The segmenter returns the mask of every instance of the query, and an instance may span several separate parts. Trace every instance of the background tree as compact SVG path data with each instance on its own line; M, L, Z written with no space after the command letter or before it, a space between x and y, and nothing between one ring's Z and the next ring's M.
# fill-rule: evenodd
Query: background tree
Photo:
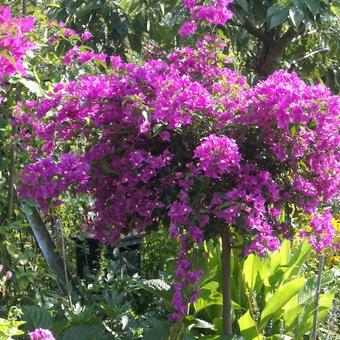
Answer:
M282 67L291 70L297 71L301 76L310 81L323 81L336 93L339 89L339 43L338 38L340 30L339 15L340 11L338 1L308 0L299 1L291 0L286 1L250 0L235 0L231 6L234 14L231 24L221 29L231 41L232 50L243 74L249 74L250 70L255 78L265 78L275 70Z

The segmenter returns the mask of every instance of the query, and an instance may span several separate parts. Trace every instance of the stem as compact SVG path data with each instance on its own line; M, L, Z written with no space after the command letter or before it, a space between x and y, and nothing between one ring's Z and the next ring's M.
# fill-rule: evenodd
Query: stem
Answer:
M222 283L223 305L223 312L222 316L223 330L223 335L232 335L231 305L231 247L230 243L231 239L230 234L230 230L224 226L221 233L222 245L222 252L221 256L222 264Z
M316 294L315 301L315 306L313 323L312 338L312 340L316 340L317 338L317 330L318 320L319 302L321 286L321 281L322 273L324 262L324 255L321 255L319 259L318 273L317 280Z
M26 16L27 16L27 0L22 0L22 7L23 15Z
M70 291L68 274L66 262L65 249L65 245L63 229L62 229L63 227L59 221L58 219L56 222L58 224L60 232L61 238L62 254L63 266L65 278L65 282L68 298L69 305L71 310L73 309L72 299L71 296Z
M260 334L260 332L256 321L256 316L253 305L251 297L252 291L251 291L246 283L244 274L242 268L240 268L240 272L244 288L245 288L246 295L250 313L252 318L253 318L257 335L257 339L261 339Z
M13 212L14 194L15 173L15 144L13 143L11 147L10 156L10 165L9 169L8 186L7 210L6 218L8 222L9 223L12 217Z

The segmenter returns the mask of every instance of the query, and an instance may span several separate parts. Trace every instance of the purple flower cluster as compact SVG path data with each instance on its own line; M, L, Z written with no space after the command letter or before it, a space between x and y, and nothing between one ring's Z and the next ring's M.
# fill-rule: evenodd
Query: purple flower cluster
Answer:
M67 51L64 57L63 58L66 65L69 65L73 63L73 62L77 63L82 64L92 61L98 61L102 63L106 63L107 55L104 53L99 53L99 54L92 51L81 51L79 47L75 45L75 47ZM86 40L85 38L84 41Z
M55 339L51 331L46 329L39 328L29 333L29 335L31 340L55 340Z
M204 138L202 142L195 150L194 157L199 159L198 170L201 170L206 176L211 178L218 179L227 172L232 169L238 167L240 162L241 158L238 152L238 147L235 141L225 136L220 137L213 134L208 137Z
M33 17L23 18L11 16L11 10L9 6L5 7L0 5L0 90L1 88L1 84L6 76L19 72L25 75L25 70L23 64L23 60L25 53L29 50L33 49L34 45L26 34L33 28L34 19ZM0 106L4 99L0 94Z
M225 25L227 21L231 19L233 14L228 8L228 6L233 0L214 0L208 1L208 4L206 6L197 4L197 0L183 0L184 6L188 8L191 15L190 20L184 23L180 29L179 33L182 37L186 37L192 35L197 29L197 22L202 21L209 24L218 25Z
M328 210L324 210L321 215L315 215L310 222L310 226L312 230L310 234L310 242L317 252L320 252L327 247L332 246L334 239L336 235L334 227L332 223L332 213Z
M25 73L23 62L23 58L26 52L34 47L33 43L29 39L26 34L28 32L32 29L34 22L34 17L23 18L11 16L11 10L9 6L7 7L0 6L0 51L2 52L0 55L0 81L4 76L14 74L12 73L18 72Z

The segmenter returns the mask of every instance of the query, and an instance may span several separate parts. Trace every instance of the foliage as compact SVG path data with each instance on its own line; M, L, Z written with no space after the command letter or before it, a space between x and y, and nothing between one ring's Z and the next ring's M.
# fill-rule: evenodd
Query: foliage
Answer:
M1 318L0 319L0 339L3 340L12 340L14 336L18 336L19 335L24 334L24 332L18 328L24 324L24 322L22 321L17 321L18 317L22 314L20 310L14 307L10 309L7 319Z
M253 82L258 77L262 78L267 76L279 67L295 70L306 80L312 82L324 81L336 94L339 90L339 47L338 38L340 25L339 20L339 7L337 1L319 1L309 0L297 1L293 0L282 1L243 0L241 1L234 1L231 7L234 13L234 17L230 25L221 27L221 34L225 34L231 40L231 50L244 74L252 72Z
M76 289L72 297L73 302L72 306L61 296L50 294L45 297L43 305L22 306L23 314L22 318L26 323L23 328L28 331L38 328L50 329L59 339L92 339L100 336L101 339L134 339L141 338L144 329L149 328L155 318L159 317L159 322L165 317L162 299L153 297L144 290L154 283L135 277L121 277L121 272L118 260L110 262L109 266L96 275L92 274L77 284Z
M150 232L147 236L143 237L142 242L141 254L142 258L142 271L143 277L151 279L156 278L162 275L168 275L172 273L175 266L176 255L178 252L178 243L175 239L170 239L166 230L161 228L161 229Z
M169 30L175 30L181 10L170 1L167 7L156 1L140 14L143 3L105 3L105 11L92 1L79 9L87 12L82 23L78 8L74 13L66 13L67 21L82 31L87 23L97 27L96 37L87 31L81 35L63 23L49 22L37 7L23 8L35 14L38 26L27 37L33 21L10 16L8 8L3 10L0 41L2 62L1 133L0 185L6 188L0 194L2 235L6 240L0 244L9 257L6 266L13 260L15 276L7 289L5 306L20 298L27 329L37 334L47 328L65 339L97 336L123 338L161 336L161 328L169 329L171 338L179 337L190 329L191 337L212 334L221 327L217 315L211 322L211 317L219 308L221 273L217 273L218 282L209 277L200 294L198 285L202 272L198 258L203 240L216 236L226 226L233 234L233 247L243 247L246 254L256 252L263 255L279 246L279 237L288 238L299 232L319 251L332 244L335 235L330 207L338 188L338 99L322 86L308 86L294 74L278 71L257 86L249 88L242 76L226 67L225 45L218 39L207 36L194 47L178 50L160 60L133 64L101 52L113 52L107 41L115 40L115 51L126 58L127 40L135 51L139 51L146 32L166 48L177 43L173 35L162 29L164 22L176 22ZM104 242L117 243L122 233L164 225L179 242L180 249L176 263L176 281L171 292L168 282L122 278L120 270L97 273L92 282L84 281L76 286L69 300L52 292L38 272L42 262L35 258L33 239L30 246L15 192L18 163L27 163L21 177L21 194L36 199L45 211L45 222L52 226L59 215L69 216L67 237L71 234L70 223L83 224ZM290 332L299 338L311 324L311 306L306 304L315 291L315 278L296 278L294 256L288 262L271 272L272 259L266 264L253 255L248 257L242 270L236 260L232 271L246 282L244 292L234 299L235 323L245 337L256 337L259 331L269 335ZM259 58L267 74L283 55L291 35L303 36L313 24L322 25L322 17L335 8L322 2L311 19L311 8L287 1L269 10L264 24L255 24L271 37L263 43L267 54ZM182 27L181 34L189 37L199 26L202 31L222 36L224 22L232 16L227 6L230 1L197 4L192 1L184 2L191 15L189 22ZM333 296L326 292L321 301L321 318L325 315ZM164 319L171 306L176 309L171 318L184 321L172 326ZM244 9L250 2L237 0L234 24L239 18L240 5ZM25 52L33 48L32 41L42 49L25 59ZM22 250L18 252L8 238L20 240ZM140 290L160 293L154 301ZM214 303L208 306L209 315L203 307L212 295ZM269 61L265 44L273 44ZM12 120L12 108L17 102L16 119ZM72 5L63 2L60 8L73 10ZM2 324L15 328L20 324L9 324L10 318ZM59 207L63 200L68 200L70 207ZM329 39L327 48L334 50L336 46ZM248 278L250 271L257 266L257 273ZM98 31L98 27L107 24L107 29ZM282 44L276 52L276 39ZM142 21L143 30L135 28ZM262 75L255 62L255 72ZM194 315L185 316L190 308ZM210 28L206 23L220 26Z
M163 1L148 1L148 2L137 0L132 2L123 0L119 1L71 1L64 0L49 6L48 12L51 17L57 20L66 22L68 26L78 31L88 30L94 35L94 39L90 42L90 46L97 51L102 51L110 55L117 54L126 57L129 47L140 54L146 37L156 42L159 46L167 48L174 46L176 42L175 38L178 28L178 23L180 16L179 0Z
M289 241L284 241L280 250L273 253L263 259L253 254L248 256L241 265L235 256L233 262L233 270L232 297L235 314L235 323L237 322L242 336L246 339L254 339L263 333L267 336L283 335L290 336L295 339L301 339L311 328L312 324L316 289L316 275L305 278L304 271L306 261L311 254L311 247L305 242L301 242L292 252ZM196 315L206 320L207 315L218 330L220 315L211 306L222 305L220 287L215 277L221 275L221 267L217 260L220 250L209 243L206 248L209 252L208 259L208 266L211 270L206 270L206 279L202 279L202 291L206 290L207 299L200 298L194 305ZM325 318L330 307L334 296L334 288L322 294L320 300L320 320ZM322 287L330 287L334 279L333 272L329 271L323 275ZM212 289L214 285L218 287L215 293ZM215 315L217 320L211 319L211 315ZM215 296L215 301L208 297Z
M276 338L280 336L286 339L303 339L309 332L312 325L316 288L316 275L305 277L306 261L312 257L311 248L305 241L294 246L295 250L291 252L291 245L289 241L284 241L281 249L262 258L256 255L252 254L240 262L238 255L232 257L232 298L235 333L247 340L263 338L269 339ZM220 256L222 251L220 245L210 241L205 243L206 257L203 276L200 283L201 293L197 301L190 306L188 315L184 318L179 327L179 331L185 339L185 335L200 339L222 335L222 297L221 280L222 272ZM320 298L320 321L325 319L330 308L334 297L334 271L329 270L323 275L322 282L323 293ZM158 295L163 291L163 296L166 297L165 291L158 289Z

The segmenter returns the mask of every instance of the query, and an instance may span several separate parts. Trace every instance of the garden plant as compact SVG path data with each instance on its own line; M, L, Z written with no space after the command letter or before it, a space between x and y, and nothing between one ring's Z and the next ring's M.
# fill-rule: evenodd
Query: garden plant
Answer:
M303 339L306 335L316 340L319 322L331 322L326 317L337 294L334 288L338 275L331 265L322 273L324 259L331 261L338 248L336 234L339 186L339 116L340 98L319 81L304 80L293 70L277 69L291 39L302 36L328 10L339 15L336 5L311 2L270 2L266 21L258 22L241 12L264 6L263 2L219 0L206 1L185 0L163 7L157 20L172 19L175 23L165 31L170 36L165 40L146 27L140 37L137 24L140 7L130 8L124 1L109 11L109 18L99 5L90 2L76 9L63 0L50 5L49 16L72 15L72 20L57 22L37 14L35 29L33 16L12 16L10 7L0 6L0 25L1 137L4 141L1 172L6 192L1 224L8 226L0 235L4 244L2 260L6 266L0 289L9 316L0 320L0 338L9 339L18 335L35 339L233 339ZM67 252L71 247L68 238L74 232L88 234L100 242L97 268L82 278L74 277ZM57 292L45 284L35 286L34 278L27 275L27 266L35 274L30 260L34 255L20 256L7 239L19 235L23 255L24 243L20 226L24 223L29 226L49 269L49 282ZM139 234L146 238L147 265L132 276L121 270L124 259L118 252L122 239L131 234ZM233 26L240 22L247 31L262 40L262 49L251 67L249 59L239 60ZM112 28L116 19L128 31L91 32L86 22L94 19L104 21ZM14 281L20 286L20 278L26 277L33 294L17 294L15 299L7 285ZM141 45L156 42L156 48L143 56ZM12 277L11 266L24 266L24 274ZM150 266L155 248L162 256L159 264ZM106 246L116 247L112 259L107 256ZM319 261L319 267L309 260L313 254ZM334 91L338 82L328 78Z

